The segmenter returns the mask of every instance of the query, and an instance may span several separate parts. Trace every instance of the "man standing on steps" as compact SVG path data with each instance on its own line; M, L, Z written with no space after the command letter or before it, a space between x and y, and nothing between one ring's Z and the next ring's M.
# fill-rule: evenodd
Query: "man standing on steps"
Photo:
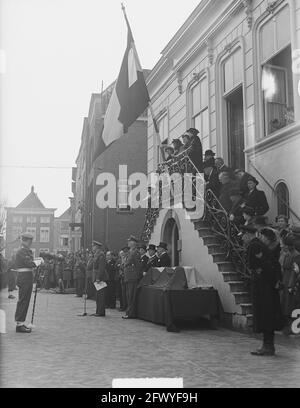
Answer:
M21 333L30 333L31 329L26 326L25 323L27 313L30 302L31 295L33 288L33 272L36 267L34 261L33 254L30 248L32 244L33 238L32 234L27 233L21 234L21 248L16 252L15 266L17 273L17 285L19 289L19 297L15 314L16 328L16 332Z

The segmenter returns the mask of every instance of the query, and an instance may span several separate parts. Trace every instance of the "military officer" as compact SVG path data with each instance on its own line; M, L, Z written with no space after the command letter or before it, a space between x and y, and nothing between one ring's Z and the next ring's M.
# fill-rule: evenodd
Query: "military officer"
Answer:
M170 257L167 252L168 248L167 247L167 243L163 242L159 242L161 243L157 246L157 257L158 255L157 263L157 267L170 267L171 265L171 261Z
M149 259L147 255L147 246L143 244L140 244L138 247L140 254L141 258L140 258L142 270L142 274L144 274L146 272L147 264Z
M156 246L150 243L147 249L149 256L148 261L146 267L146 272L152 267L156 267L158 259L156 253Z
M136 295L137 285L142 273L142 266L140 258L140 254L137 248L138 241L135 237L131 235L128 239L128 244L129 248L128 256L125 261L124 268L124 278L126 294L127 302L127 307L125 316L122 316L122 318L127 319L136 318Z
M93 272L94 282L100 283L101 282L107 282L108 278L106 270L106 259L105 254L102 248L102 243L94 240L92 249L94 254L93 263ZM91 316L99 317L105 316L105 300L107 287L101 289L96 291L96 313Z
M33 272L36 267L33 258L33 254L30 248L32 244L33 238L32 234L27 233L21 234L21 248L16 252L15 266L17 273L17 285L19 288L19 296L16 310L15 314L16 328L16 332L23 333L30 333L31 329L27 327L24 323L25 323L27 313L30 302L31 295L33 288Z

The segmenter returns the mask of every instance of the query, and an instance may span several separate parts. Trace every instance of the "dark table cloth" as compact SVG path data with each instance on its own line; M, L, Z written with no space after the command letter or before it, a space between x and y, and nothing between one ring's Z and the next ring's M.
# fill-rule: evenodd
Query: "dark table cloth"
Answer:
M181 319L196 319L200 317L208 316L216 318L219 314L218 303L219 305L218 295L217 291L213 289L195 289L191 290L187 289L177 290L167 290L160 288L148 286L138 288L137 299L137 317L144 320L150 321L154 323L166 325L168 327L175 324L175 322Z

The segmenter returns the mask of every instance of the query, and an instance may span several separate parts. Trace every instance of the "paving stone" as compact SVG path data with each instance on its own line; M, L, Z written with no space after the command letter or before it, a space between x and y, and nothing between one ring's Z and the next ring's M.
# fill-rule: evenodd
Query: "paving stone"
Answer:
M111 387L113 378L164 377L183 377L185 387L293 387L300 387L300 338L296 336L287 339L281 335L276 335L277 349L277 356L261 358L250 355L250 351L260 346L260 338L224 329L212 330L201 328L184 330L179 333L170 333L162 326L139 320L121 320L122 313L115 310L108 310L105 318L82 317L76 316L83 312L83 300L70 295L60 295L49 292L39 293L37 297L37 310L34 329L30 336L16 333L13 319L17 301L7 299L7 293L3 290L0 294L1 308L5 310L7 317L7 333L1 335L1 387L96 387ZM88 314L95 312L95 303L88 299L87 306Z

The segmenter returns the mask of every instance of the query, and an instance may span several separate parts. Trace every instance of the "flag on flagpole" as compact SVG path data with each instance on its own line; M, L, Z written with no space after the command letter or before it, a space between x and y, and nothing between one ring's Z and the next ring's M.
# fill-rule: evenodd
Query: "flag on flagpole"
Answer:
M150 100L145 80L143 71L140 64L133 37L131 29L126 15L123 9L128 30L126 50L123 59L119 75L113 90L104 118L104 125L99 144L106 148L113 142L122 136L144 111L148 107ZM97 156L101 153L98 151Z

